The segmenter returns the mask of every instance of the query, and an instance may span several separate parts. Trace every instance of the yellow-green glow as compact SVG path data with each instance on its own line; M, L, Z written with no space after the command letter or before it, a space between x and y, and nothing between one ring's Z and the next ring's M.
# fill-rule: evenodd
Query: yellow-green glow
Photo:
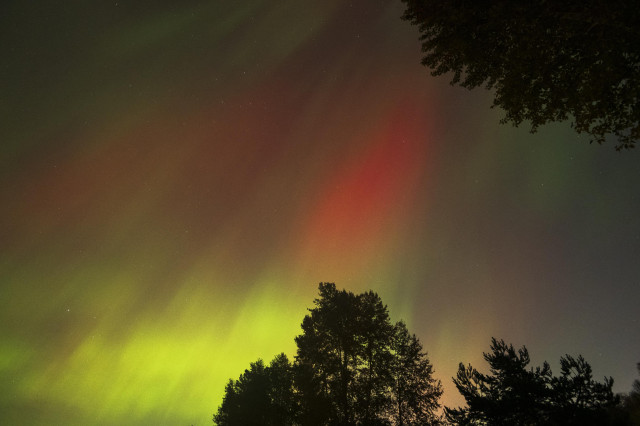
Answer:
M113 328L115 317L106 318L94 326L63 362L52 362L41 369L32 371L21 381L22 390L50 403L68 406L96 424L132 424L154 420L163 425L186 419L197 421L210 416L221 399L224 384L230 377L239 375L257 356L270 360L275 354L284 351L292 355L294 350L293 337L299 333L299 324L305 308L287 292L274 284L258 282L240 305L233 305L237 300L212 298L205 286L185 282L161 315L142 314L126 326L126 332ZM29 352L10 346L11 350L3 351L2 367L4 371L21 367L19 362ZM119 305L112 297L113 316L117 316ZM122 304L126 304L127 295L123 294Z
M227 384L259 357L268 362L279 352L295 355L294 338L322 280L354 292L375 290L389 306L392 321L403 319L422 342L444 387L444 404L461 402L451 380L459 362L479 364L492 336L527 345L532 354L551 361L566 353L583 353L599 375L612 374L625 392L624 374L635 374L638 317L637 254L640 249L636 158L580 143L566 127L543 129L536 135L500 126L487 93L456 90L421 67L416 30L400 20L403 2L379 0L250 0L238 2L189 0L181 2L67 2L63 8L51 2L12 2L3 11L0 120L0 423L11 425L209 425Z

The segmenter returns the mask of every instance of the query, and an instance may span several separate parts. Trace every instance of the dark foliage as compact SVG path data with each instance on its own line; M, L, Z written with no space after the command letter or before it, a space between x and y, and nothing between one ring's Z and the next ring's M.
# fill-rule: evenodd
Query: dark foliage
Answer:
M338 291L333 283L320 283L319 296L302 323L302 334L295 338L298 348L295 364L291 365L284 355L279 355L267 368L259 360L236 381L231 380L226 388L223 402L213 420L217 425L368 425L423 425L438 424L440 420L436 413L440 406L438 401L442 393L441 383L433 378L433 368L416 336L409 333L404 323L391 324L387 308L376 293L368 292L357 295L344 290Z
M635 0L569 0L561 1L539 0L522 1L506 0L402 0L406 5L404 19L418 26L424 54L422 63L430 68L433 76L453 72L452 84L470 89L480 86L495 90L494 105L506 112L503 121L517 125L526 120L531 122L532 132L545 123L570 119L576 131L590 135L590 140L602 143L609 134L617 138L616 149L632 148L640 137L640 11Z
M360 421L369 424L379 424L379 414L385 413L388 403L384 390L391 385L391 349L390 345L393 334L393 328L389 321L386 308L377 296L372 293L357 295L344 291L338 291L333 284L320 284L320 298L315 300L316 307L304 319L302 324L303 334L295 338L298 348L297 361L298 365L311 367L314 373L310 378L319 383L318 392L302 392L303 407L307 405L304 401L310 402L318 399L327 401L331 408L325 412L326 420L346 424L355 424ZM301 389L309 388L301 383Z
M492 339L491 352L483 354L490 367L490 374L482 374L472 367L461 364L454 382L467 404L466 408L445 408L446 416L451 423L459 425L612 425L612 410L619 404L619 398L612 393L613 379L605 378L604 383L594 382L590 365L580 356L576 358L568 355L561 358L561 375L554 378L548 363L544 363L542 367L526 369L530 362L528 351L524 346L517 351L510 345L501 340Z
M303 424L380 425L436 424L438 419L434 412L439 408L438 400L442 392L441 384L432 377L433 369L415 336L409 334L403 322L393 326L390 322L387 309L377 294L370 292L357 295L343 290L339 292L333 283L322 283L319 288L321 296L314 301L315 306L304 319L302 324L303 334L296 338L298 349L296 364L301 371L297 385L300 390Z
M282 353L273 359L269 366L265 367L262 359L250 364L250 368L240 375L238 381L230 380L226 386L222 404L213 418L214 423L220 426L247 425L264 426L283 426L293 424L295 413L295 405L293 395L293 380L292 367L286 355Z
M623 397L622 410L624 417L627 421L629 425L640 425L640 379L637 379L633 382L632 389L628 394ZM640 363L637 364L638 373L640 374Z
M603 384L593 380L591 367L581 355L576 358L567 355L560 359L561 369L561 376L553 378L551 382L551 396L549 413L551 424L564 425L583 425L587 424L602 425L608 424L609 411L619 403L619 398L612 393L613 378L605 378Z
M484 358L489 364L491 374L484 375L470 365L465 366L461 363L456 377L452 380L467 403L468 408L445 409L448 420L454 424L465 425L485 424L498 425L521 425L536 424L545 405L548 395L547 385L552 377L549 365L545 363L542 368L526 370L530 360L528 352L524 347L516 351L512 346L493 338L490 353L485 353Z
M396 324L392 347L395 355L392 365L393 384L391 398L392 402L391 413L392 423L396 425L419 425L438 424L439 420L434 415L440 406L439 399L442 394L442 388L440 382L433 379L433 368L422 348L421 344L415 335L409 333L404 323L400 322Z

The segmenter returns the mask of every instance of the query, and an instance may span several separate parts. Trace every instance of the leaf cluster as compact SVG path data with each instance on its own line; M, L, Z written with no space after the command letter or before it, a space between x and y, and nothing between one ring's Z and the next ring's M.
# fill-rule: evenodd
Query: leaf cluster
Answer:
M591 142L603 143L609 134L617 138L616 150L632 148L640 137L640 10L632 0L567 0L560 2L545 0L516 1L510 0L401 0L407 5L403 18L419 28L424 56L421 63L431 69L432 75L453 74L451 84L470 89L481 86L495 90L493 106L501 108L505 114L502 122L510 122L517 126L524 121L530 121L532 133L542 124L570 119L575 130L589 135Z

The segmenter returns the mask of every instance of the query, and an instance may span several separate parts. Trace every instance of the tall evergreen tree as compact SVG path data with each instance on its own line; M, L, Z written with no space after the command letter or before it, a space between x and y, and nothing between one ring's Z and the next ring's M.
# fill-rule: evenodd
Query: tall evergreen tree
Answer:
M249 368L235 381L231 379L226 386L222 403L217 412L213 417L213 422L219 426L236 426L240 425L253 426L284 426L293 424L296 416L293 394L292 367L286 355L281 354L276 356L269 366L265 366L262 360L251 363Z
M334 284L322 283L319 288L320 297L314 300L316 307L310 310L310 315L305 316L302 323L303 334L295 338L298 348L296 361L307 374L303 377L308 383L300 383L303 410L307 405L314 406L317 400L329 402L330 410L325 413L327 420L347 425L354 423L355 387L354 378L358 361L358 299L353 293L337 290Z
M391 417L394 424L399 426L408 425L434 425L439 423L440 419L435 413L440 408L439 399L443 392L441 383L433 378L433 367L429 361L419 341L415 335L409 333L404 322L398 322L395 327L395 332L392 346L394 355L392 373L393 379Z
M441 384L432 377L433 369L417 338L409 334L403 322L393 327L390 321L387 308L377 294L371 291L357 295L350 292L337 290L334 283L321 283L319 287L320 297L314 301L315 306L304 319L302 324L303 334L297 337L298 353L296 358L297 384L301 397L301 410L305 419L319 420L311 413L320 413L322 421L315 424L366 425L380 425L437 424L435 412L439 407L438 400L442 392Z
M388 389L392 382L392 365L393 361L392 344L394 329L390 322L387 308L377 294L370 291L358 296L359 314L357 336L359 361L355 377L356 409L355 420L360 423L374 425L382 422L391 402L389 396Z
M293 367L288 358L283 352L274 358L266 370L269 383L270 420L272 425L291 425L295 423L297 414L297 407L293 385L294 379L294 372Z
M302 334L295 338L298 349L295 362L292 366L284 354L278 355L267 368L260 360L243 373L237 381L231 380L227 385L223 402L213 420L219 425L291 425L313 426L340 425L422 425L439 424L435 413L439 406L438 400L442 393L441 383L433 378L433 368L416 336L409 334L404 323L391 324L387 308L377 294L371 291L357 295L343 290L337 290L334 283L320 283L318 297L302 322Z

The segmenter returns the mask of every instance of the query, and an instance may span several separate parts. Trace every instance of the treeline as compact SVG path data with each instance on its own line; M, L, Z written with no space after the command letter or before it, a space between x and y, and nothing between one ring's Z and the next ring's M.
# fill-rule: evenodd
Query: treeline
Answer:
M391 323L387 308L376 293L370 291L360 294L337 290L334 283L320 283L318 296L302 323L302 334L296 337L297 353L293 362L284 354L277 355L267 366L261 359L252 363L238 379L227 382L222 403L212 418L218 426L357 425L640 425L640 381L636 380L633 390L627 395L616 395L612 392L613 378L606 378L600 383L593 379L590 365L581 357L564 356L560 359L561 373L555 377L546 361L542 367L529 368L529 355L525 346L518 350L501 340L492 339L490 352L483 354L490 367L490 374L483 374L471 366L460 365L454 383L466 402L466 407L442 408L439 402L442 392L441 382L433 378L433 367L417 337L409 332L403 322Z

